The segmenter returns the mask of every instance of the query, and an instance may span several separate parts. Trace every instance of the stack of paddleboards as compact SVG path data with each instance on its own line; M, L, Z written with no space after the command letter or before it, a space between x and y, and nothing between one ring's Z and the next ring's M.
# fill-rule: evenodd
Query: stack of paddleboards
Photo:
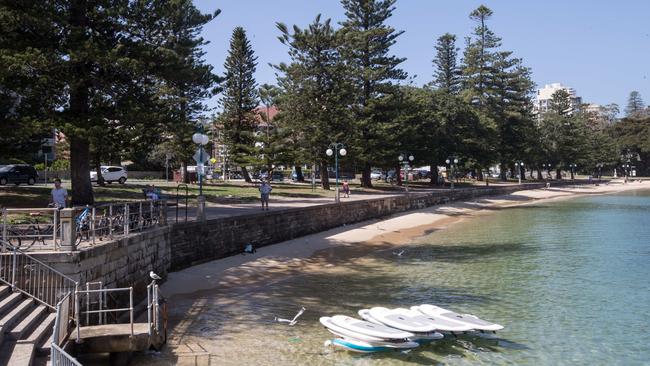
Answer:
M460 314L432 305L420 305L407 309L403 308L391 309L380 307L359 310L359 314L364 320L357 319L341 315L336 315L332 317L321 317L320 321L324 327L338 337L328 342L333 345L347 350L366 353L399 349L409 349L443 338L443 334L473 334L477 332L494 332L504 328L500 325L491 323L469 314Z

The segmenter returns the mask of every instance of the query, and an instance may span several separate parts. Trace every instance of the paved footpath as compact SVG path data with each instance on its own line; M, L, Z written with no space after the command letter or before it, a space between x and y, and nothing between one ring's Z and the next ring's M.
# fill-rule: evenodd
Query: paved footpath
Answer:
M253 201L248 203L219 204L213 203L209 203L206 207L206 219L211 219L262 212L260 201ZM333 203L334 199L332 197L300 198L284 197L278 196L274 197L272 193L269 205L269 211L275 211L290 208L305 207ZM352 191L349 198L340 197L342 202L349 201L369 200L406 194L406 192L395 191L384 193L374 193L356 192ZM450 188L410 188L410 193L449 192ZM176 207L170 207L168 211L168 220L170 223L176 221ZM188 220L194 220L196 217L196 207L189 206L187 212ZM185 212L182 204L178 210L178 222L184 221L185 217ZM490 184L490 187L502 187L506 186L517 185L516 183L500 183L498 184ZM469 188L461 188L456 190L478 188L483 188L482 184ZM525 183L521 186L525 190Z

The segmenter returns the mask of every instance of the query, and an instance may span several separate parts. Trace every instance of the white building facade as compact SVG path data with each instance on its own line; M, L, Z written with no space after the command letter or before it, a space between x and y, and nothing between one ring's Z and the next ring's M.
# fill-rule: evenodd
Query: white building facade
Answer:
M540 115L544 113L548 112L550 105L551 100L554 93L560 90L565 90L569 94L570 98L571 109L575 110L579 109L582 102L581 97L577 96L575 89L570 87L565 86L560 83L550 83L552 84L547 84L542 88L537 90L537 94L536 99L534 105L534 110Z

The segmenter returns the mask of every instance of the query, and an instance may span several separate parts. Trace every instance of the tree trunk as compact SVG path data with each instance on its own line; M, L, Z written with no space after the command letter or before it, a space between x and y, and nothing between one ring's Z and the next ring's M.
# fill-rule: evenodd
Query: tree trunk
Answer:
M70 136L70 164L72 188L72 205L92 205L94 202L93 191L90 179L89 148L89 144L87 140L79 138L75 136Z
M330 189L329 178L329 173L327 169L327 163L325 162L321 162L320 171L321 181L321 185L323 189L328 190Z
M537 179L539 180L543 180L543 176L542 171L541 169L537 168Z
M503 163L501 163L500 166L500 178L502 181L506 181L507 180L506 171L507 173L507 168L505 164Z
M370 188L372 187L371 174L371 167L370 163L365 162L367 163L364 163L361 180L361 186L364 187Z
M295 167L296 177L296 181L299 182L303 182L305 181L304 176L302 171L302 167L300 165L296 165Z
M187 169L187 164L184 162L182 162L181 165L181 182L187 184L189 183L189 175Z
M395 169L396 173L397 185L400 186L402 185L401 171L401 167L400 164L397 164Z
M241 167L242 173L242 175L244 179L247 183L251 183L252 181L249 173L246 167L244 166ZM270 180L271 178L269 175L268 179Z
M482 168L479 167L477 170L477 179L478 181L482 181L484 178L484 177L483 173Z
M430 167L430 176L431 174L430 180L430 184L433 185L438 185L438 176L439 178L437 166L436 164L431 164Z
M557 169L556 170L556 178L557 180L561 180L562 178L561 169L559 168Z
M103 176L101 170L101 159L98 152L97 154L96 152L95 159L95 168L97 173L96 178L97 176L97 184L103 187L105 184Z
M524 167L522 166L519 167L519 168L522 181L525 180L526 180L526 171Z

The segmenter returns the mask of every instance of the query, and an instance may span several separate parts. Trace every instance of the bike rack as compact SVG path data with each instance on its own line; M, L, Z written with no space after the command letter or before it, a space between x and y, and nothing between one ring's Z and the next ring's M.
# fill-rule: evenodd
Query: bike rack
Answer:
M187 184L181 183L183 184L178 184L176 188L176 222L178 222L179 208L179 190L183 188L185 189L185 222L187 222L188 216L188 200L189 188Z

